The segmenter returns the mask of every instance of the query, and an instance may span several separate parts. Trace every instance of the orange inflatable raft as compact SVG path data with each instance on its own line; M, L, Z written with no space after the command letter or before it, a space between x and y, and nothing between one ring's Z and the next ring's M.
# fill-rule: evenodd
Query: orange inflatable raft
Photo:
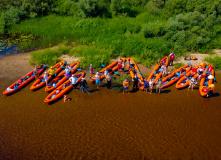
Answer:
M106 67L99 71L99 72L101 75L101 79L100 80L104 79L105 77L104 73L106 69L111 71L108 72L112 74L114 71L118 70L118 61L117 60L115 61ZM91 77L90 81L93 82L95 82L95 75L92 77ZM125 62L125 58L120 58L124 61L122 62Z
M48 95L44 101L46 103L52 102L53 101L61 97L62 96L72 88L74 87L72 86L70 81L69 79L66 81L56 89ZM78 79L76 83L79 83L82 78L83 76L84 78L85 73L83 72L80 72L74 76L78 78ZM63 86L64 83L65 85L65 89L62 90Z
M144 84L143 79L144 79L137 65L132 58L128 57L127 59L127 63L132 80L133 79L135 75L136 74L137 74L140 80L139 85L138 84L139 89L143 90L144 88Z
M151 78L153 81L153 86L155 84L158 79L162 76L162 74L161 65L160 67L158 63L157 65L154 69L149 76L147 80L149 82ZM169 57L167 56L165 57L164 58L160 60L162 64L164 64L166 68L168 65L169 61Z
M39 76L39 79L35 81L31 87L30 86L30 90L34 90L38 89L42 87L47 83L45 82L43 77L45 76L43 74L40 78ZM59 62L52 67L56 70L55 73L57 74L63 69L62 66L63 68L66 62L67 61L63 60ZM50 80L51 79L51 75L49 75L48 79ZM48 70L47 73L49 73Z
M67 80L67 77L65 75L65 70L64 70L57 76L56 77L56 78L51 81L48 85L47 87L46 85L45 91L48 92L53 90L58 87L62 84ZM77 70L79 63L80 62L76 62L70 65L71 69L71 74L72 74Z
M193 68L184 76L176 83L176 87L177 89L181 89L186 87L188 86L190 81L193 76L194 76L195 79L199 78L198 77L197 70L201 65L203 70L204 68L205 70L205 63L201 64Z
M209 65L205 70L205 71L202 76L200 83L199 91L201 96L206 96L207 94L207 90L208 92L211 88L210 85L211 87L213 83L214 85L214 69L212 65Z
M35 79L35 77L33 73L34 70L32 70L20 79L15 82L6 89L3 93L4 95L11 94L17 91L22 88ZM38 67L37 66L38 72L40 75L44 70L46 66L47 65L42 65ZM18 86L15 84L18 83Z
M188 65L185 65L176 70L166 77L162 79L163 83L163 88L167 87L173 84L181 78L187 73L191 70L192 66L187 64Z

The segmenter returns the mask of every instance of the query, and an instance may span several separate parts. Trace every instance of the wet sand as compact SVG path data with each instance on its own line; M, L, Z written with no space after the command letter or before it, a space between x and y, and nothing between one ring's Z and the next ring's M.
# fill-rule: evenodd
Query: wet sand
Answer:
M0 95L0 159L221 159L221 107L220 109L221 100L220 96L221 90L221 86L217 83L215 90L215 97L209 98L204 98L199 95L198 88L191 92L186 89L178 91L174 85L164 89L162 94L150 94L139 91L134 93L124 94L120 91L111 89L107 90L104 86L97 90L95 85L90 83L89 90L93 92L90 95L82 93L80 89L75 89L67 94L73 100L64 103L62 99L50 105L44 104L43 100L47 95L43 88L37 91L33 92L29 90L31 83L17 93L10 96ZM14 81L17 79L0 79L0 90L1 92ZM216 77L218 82L221 82L221 74L217 74Z

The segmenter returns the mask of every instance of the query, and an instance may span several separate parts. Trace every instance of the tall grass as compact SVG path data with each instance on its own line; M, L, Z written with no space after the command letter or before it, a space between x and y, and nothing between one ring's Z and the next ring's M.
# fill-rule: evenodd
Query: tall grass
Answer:
M205 57L204 61L206 61L211 64L212 64L215 69L221 69L221 56L218 56L218 55L214 57Z
M47 65L51 66L60 61L62 59L58 58L63 54L68 54L70 49L70 47L59 47L56 49L47 49L43 51L33 52L31 55L30 63L33 65L47 64Z

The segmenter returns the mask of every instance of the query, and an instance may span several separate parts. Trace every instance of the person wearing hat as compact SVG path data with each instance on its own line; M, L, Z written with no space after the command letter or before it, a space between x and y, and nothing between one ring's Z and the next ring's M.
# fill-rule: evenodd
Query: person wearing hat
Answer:
M33 69L33 74L34 74L36 81L39 77L39 71L36 65L34 71Z
M75 89L77 86L77 84L78 78L73 75L75 74L72 74L72 75L69 79L71 83L71 84Z
M92 76L94 71L93 66L94 65L90 64L90 79Z
M83 77L80 82L80 87L83 92L87 91L85 92L89 93L89 91L88 91L86 86L87 84L87 83L84 77Z
M46 86L48 86L48 78L49 76L47 72L45 70L45 72L43 77L46 83Z
M51 66L49 70L50 71L48 71L51 76L51 79L54 79L56 75L55 69Z
M163 87L163 83L161 78L159 78L156 82L156 93L159 91L160 94Z

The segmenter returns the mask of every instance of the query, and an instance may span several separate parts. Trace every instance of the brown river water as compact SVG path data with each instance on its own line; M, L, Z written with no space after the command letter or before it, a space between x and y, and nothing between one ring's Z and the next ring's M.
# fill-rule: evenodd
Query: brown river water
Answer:
M124 94L120 91L111 89L107 90L104 86L97 90L95 84L90 84L89 90L92 94L83 94L81 90L75 89L68 93L68 96L73 99L69 102L64 103L62 99L50 105L42 102L48 94L43 89L33 92L29 90L32 83L13 95L8 96L0 95L0 159L106 159L194 159L221 159L221 74L216 73L217 82L213 98L204 98L200 96L198 89L189 92L187 89L177 90L174 85L164 89L162 94L151 94L140 91L134 93ZM0 79L0 91L2 92L13 82L18 79Z

